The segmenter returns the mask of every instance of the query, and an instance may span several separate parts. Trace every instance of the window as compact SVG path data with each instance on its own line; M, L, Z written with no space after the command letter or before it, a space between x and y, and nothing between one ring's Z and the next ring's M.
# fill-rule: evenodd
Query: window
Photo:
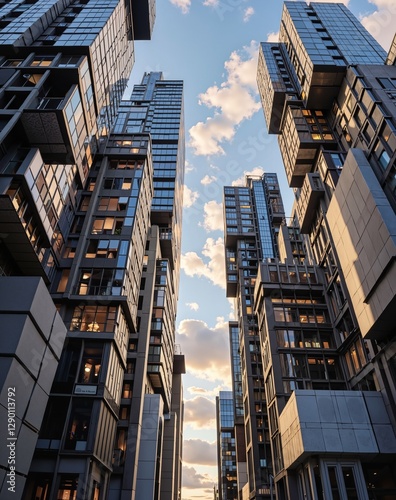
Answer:
M126 252L125 247L128 248L128 241L112 240L89 240L88 246L85 257L88 258L98 258L115 259L117 256L119 251L119 247Z
M108 306L84 305L86 306L77 306L74 310L73 316L70 327L70 331L97 332L114 332L116 324L117 308L118 307Z
M30 66L42 66L47 67L45 66L50 66L54 58L54 56L35 56L34 60L31 62Z
M390 159L390 157L386 150L383 150L380 155L378 159L380 164L383 169L386 169L389 163Z
M73 403L68 429L65 441L65 449L80 451L84 451L89 447L87 446L89 427L92 415L93 399L76 399Z
M75 500L77 497L78 480L78 476L62 475L57 495L57 500Z
M123 225L128 225L128 218L124 218L108 217L103 218L97 217L93 222L91 233L94 234L121 234L122 229Z
M81 363L80 374L78 382L85 384L97 384L99 381L99 377L101 365L103 350L103 345L93 344L87 343L84 348L84 350Z
M396 88L396 78L377 78L377 80L380 84L383 89L390 90L395 90Z

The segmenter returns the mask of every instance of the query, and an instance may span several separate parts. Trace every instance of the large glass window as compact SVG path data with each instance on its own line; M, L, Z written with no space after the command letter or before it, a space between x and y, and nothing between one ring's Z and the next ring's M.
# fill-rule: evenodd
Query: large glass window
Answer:
M83 399L79 398L74 401L70 417L69 424L65 441L65 449L72 449L78 451L83 451L87 449L88 434L90 425L93 405L93 399Z
M100 371L102 360L103 348L103 344L91 343L86 343L83 353L80 370L79 381L80 383L91 384L97 384L99 380Z
M78 480L78 476L62 475L61 478L59 487L57 495L57 500L76 500L77 496Z
M107 306L85 305L83 306L77 306L74 310L73 316L70 327L70 331L100 332L113 332L116 324L117 307Z

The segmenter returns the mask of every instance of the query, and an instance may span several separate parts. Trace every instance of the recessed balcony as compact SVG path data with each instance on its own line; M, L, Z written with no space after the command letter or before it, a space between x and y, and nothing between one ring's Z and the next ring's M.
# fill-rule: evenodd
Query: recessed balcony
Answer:
M319 174L317 173L308 173L305 178L302 188L301 187L299 198L297 204L297 213L300 224L301 233L308 233L311 225L315 218L316 214L316 210L319 204L320 200L324 194L324 187Z

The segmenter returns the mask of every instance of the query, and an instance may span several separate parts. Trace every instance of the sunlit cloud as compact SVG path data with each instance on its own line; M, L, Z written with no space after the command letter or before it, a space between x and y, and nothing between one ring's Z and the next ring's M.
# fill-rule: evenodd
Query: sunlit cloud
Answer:
M224 289L225 287L225 276L224 245L223 240L220 236L217 240L210 238L207 239L202 250L202 255L204 256L205 260L195 252L188 252L181 255L181 267L188 277L204 277L211 281L214 284Z
M229 391L231 390L230 386L225 384L220 384L222 385L218 385L211 389L207 389L202 387L194 386L189 386L187 389L188 393L192 395L203 395L201 396L216 398L214 397L218 396L220 391Z
M370 0L370 3L374 5L377 9L376 11L370 14L361 16L360 20L362 24L387 52L389 49L395 33L396 19L396 0Z
M213 155L224 154L224 150L221 144L225 141L231 141L236 133L236 129L241 122L251 118L261 107L258 97L256 78L258 49L258 42L252 41L250 45L243 47L242 52L235 51L231 53L229 60L225 62L224 66L227 72L226 80L218 86L214 85L199 95L199 103L214 111L213 117L208 117L205 122L199 122L189 129L190 139L189 144L197 155Z
M248 171L244 171L243 175L237 179L233 181L232 180L232 185L235 186L245 186L246 184L246 176L262 176L265 172L263 168L261 167L256 167L253 169Z
M207 441L199 439L188 439L183 442L183 463L204 465L215 466L217 463L217 452L216 441L212 442Z
M195 429L213 429L216 425L215 404L213 400L200 396L197 396L192 399L184 400L184 425L188 425Z
M250 18L254 13L255 12L253 7L248 7L244 12L244 16L243 18L244 22L248 22Z
M190 308L191 310L196 311L199 309L199 304L195 302L188 302L187 301L186 306Z
M218 177L206 175L200 181L202 185L208 185L216 181Z
M213 200L204 204L204 218L203 227L209 232L218 230L222 231L224 230L223 207L222 203L218 203Z
M183 488L191 489L212 488L215 483L217 483L217 478L212 477L206 473L202 474L198 473L195 467L183 466L182 474ZM185 493L183 490L183 497ZM200 496L199 498L204 498Z
M191 0L170 0L171 3L177 7L180 8L183 14L187 14L191 5Z
M203 122L199 122L189 129L190 139L189 146L192 147L196 155L210 155L225 154L224 150L219 144L225 140L229 141L234 137L235 133L234 127L232 122L222 115L218 114L212 118L208 118L205 123Z
M191 190L188 186L184 185L183 200L183 206L184 208L188 208L192 206L195 203L199 197L199 193L196 191Z
M180 322L177 333L177 343L180 345L186 360L187 372L202 380L220 383L221 387L229 387L230 383L230 364L229 341L229 334L228 321L225 321L223 317L219 317L214 327L209 327L204 321L195 319L187 319ZM204 395L209 395L213 397L213 394L208 392Z
M279 32L271 32L267 34L267 38L266 42L270 42L274 43L279 42Z

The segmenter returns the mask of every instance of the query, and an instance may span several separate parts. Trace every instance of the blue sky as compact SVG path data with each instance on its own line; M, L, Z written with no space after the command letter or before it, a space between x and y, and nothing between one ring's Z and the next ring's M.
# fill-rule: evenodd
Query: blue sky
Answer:
M219 390L230 390L230 365L227 321L234 318L232 304L225 296L224 281L224 257L221 202L223 186L244 182L245 173L277 172L280 182L286 214L290 215L293 197L287 185L276 137L268 135L256 87L256 71L258 43L262 41L277 41L283 2L277 0L157 0L157 15L151 42L135 42L136 59L129 87L140 82L144 71L163 71L165 79L183 79L184 85L186 148L186 164L182 253L182 267L177 322L177 341L186 357L187 373L184 377L185 412L184 445L183 500L213 499L213 485L217 484L215 414L215 398ZM396 28L396 0L351 0L344 2L387 51Z

